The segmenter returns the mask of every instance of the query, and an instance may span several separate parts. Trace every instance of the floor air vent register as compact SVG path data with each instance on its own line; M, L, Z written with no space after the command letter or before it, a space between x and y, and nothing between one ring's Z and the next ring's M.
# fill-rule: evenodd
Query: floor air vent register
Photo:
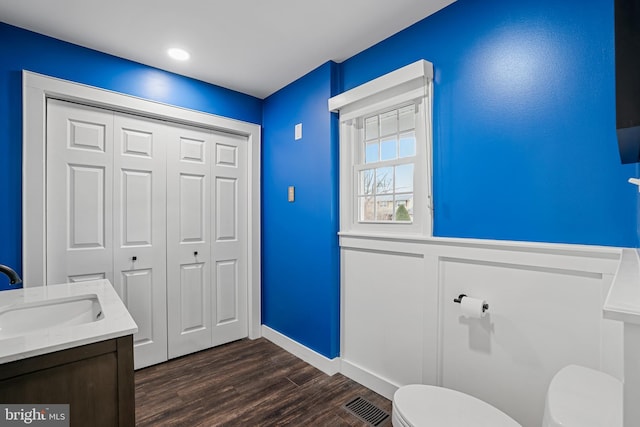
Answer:
M365 399L361 397L357 397L343 406L347 411L368 424L376 427L384 425L390 418L388 413Z

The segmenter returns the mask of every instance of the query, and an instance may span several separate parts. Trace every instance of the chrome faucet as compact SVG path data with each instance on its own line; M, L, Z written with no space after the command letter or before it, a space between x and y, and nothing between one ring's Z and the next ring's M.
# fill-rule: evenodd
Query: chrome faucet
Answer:
M18 285L22 283L22 281L18 274L12 269L10 267L3 265L0 264L0 273L4 273L9 279L11 285Z

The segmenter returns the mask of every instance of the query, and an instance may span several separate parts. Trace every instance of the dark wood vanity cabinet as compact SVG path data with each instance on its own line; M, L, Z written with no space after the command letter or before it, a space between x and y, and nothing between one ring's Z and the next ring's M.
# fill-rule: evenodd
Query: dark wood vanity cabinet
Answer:
M135 425L135 404L132 335L121 337L7 363L0 365L0 403L35 404L70 404L70 426L75 427L93 426L91 427L112 426L131 427Z

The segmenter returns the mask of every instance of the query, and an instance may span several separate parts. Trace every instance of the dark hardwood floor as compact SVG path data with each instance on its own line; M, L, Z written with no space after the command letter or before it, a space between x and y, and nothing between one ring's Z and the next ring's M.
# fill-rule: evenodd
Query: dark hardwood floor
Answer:
M136 426L240 426L244 427L283 426L364 426L368 425L342 408L344 404L357 397L365 398L390 414L392 402L340 374L328 376L267 340L262 338L257 340L241 340L140 370L135 373L136 395ZM389 418L383 425L387 427L392 424Z

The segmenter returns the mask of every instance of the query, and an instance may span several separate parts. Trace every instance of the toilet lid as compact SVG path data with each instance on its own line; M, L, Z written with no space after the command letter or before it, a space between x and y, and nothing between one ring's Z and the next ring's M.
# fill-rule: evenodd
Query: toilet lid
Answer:
M426 385L408 385L399 388L395 393L393 400L393 409L400 418L408 425L417 427L421 426L476 427L522 427L517 422L496 408L472 396L450 389Z
M572 426L589 427L594 426L623 427L623 385L621 381L603 372L576 365L569 365L558 372L551 381L547 395L547 409L550 426Z

